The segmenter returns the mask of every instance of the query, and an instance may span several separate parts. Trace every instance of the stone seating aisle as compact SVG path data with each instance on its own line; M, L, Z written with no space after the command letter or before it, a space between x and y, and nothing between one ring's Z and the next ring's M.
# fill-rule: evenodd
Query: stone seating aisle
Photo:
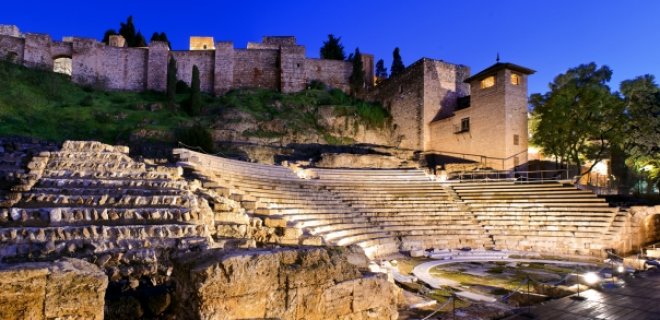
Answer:
M499 248L518 250L527 250L557 254L577 255L584 254L598 255L607 243L606 233L615 234L618 227L615 223L621 223L622 216L617 209L610 207L604 199L598 198L591 192L578 190L572 186L554 182L539 184L520 184L512 182L491 182L489 183L457 183L448 185L469 208L475 218L493 239Z
M61 256L79 257L96 263L105 268L112 278L135 277L145 274L166 274L168 266L163 256L174 250L185 250L208 246L212 213L207 203L193 193L192 186L181 177L182 168L157 167L134 161L127 155L128 149L124 147L115 147L95 142L66 141L59 151L45 152L33 157L28 167L32 176L14 188L13 196L16 201L11 205L0 209L0 255L4 261L46 260Z

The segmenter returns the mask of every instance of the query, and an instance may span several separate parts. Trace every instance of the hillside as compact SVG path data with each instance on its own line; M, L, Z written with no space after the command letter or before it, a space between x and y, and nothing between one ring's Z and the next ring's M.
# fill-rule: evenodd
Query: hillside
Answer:
M300 93L286 94L265 90L234 90L221 97L203 96L204 110L200 117L191 117L179 108L167 108L165 95L161 93L106 92L73 84L67 76L51 72L34 70L0 61L0 135L25 136L54 141L62 141L67 139L94 140L115 144L125 144L137 141L152 141L172 143L187 135L181 135L182 129L194 126L204 128L216 142L245 142L270 144L303 143L310 141L331 144L346 144L358 142L353 136L359 131L372 131L388 139L390 120L388 112L378 104L367 103L353 98L338 90L326 89L323 84L316 83ZM184 87L177 96L177 103L182 104L188 96ZM222 134L229 131L231 135Z

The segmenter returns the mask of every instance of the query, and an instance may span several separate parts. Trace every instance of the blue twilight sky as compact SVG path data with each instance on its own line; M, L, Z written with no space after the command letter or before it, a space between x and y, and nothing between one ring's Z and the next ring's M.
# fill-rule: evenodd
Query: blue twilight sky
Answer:
M393 48L399 46L406 66L423 57L428 57L471 66L473 74L495 62L496 52L500 53L502 61L516 63L538 71L530 79L529 93L544 92L553 77L571 67L592 61L610 66L614 72L612 87L617 90L620 81L648 73L660 76L660 1L570 0L542 1L529 0L415 1L368 1L354 0L314 1L121 1L70 0L66 1L5 1L0 7L0 24L16 24L24 32L47 33L59 40L64 36L92 37L100 39L107 28L117 29L120 21L132 14L137 27L148 39L154 31L165 31L177 50L187 49L189 35L214 36L216 40L231 40L237 47L244 48L248 41L259 41L263 35L295 35L299 43L306 46L308 57L318 57L319 48L330 32L340 37L348 53L359 45L361 51L375 54L376 59L383 58L389 70Z

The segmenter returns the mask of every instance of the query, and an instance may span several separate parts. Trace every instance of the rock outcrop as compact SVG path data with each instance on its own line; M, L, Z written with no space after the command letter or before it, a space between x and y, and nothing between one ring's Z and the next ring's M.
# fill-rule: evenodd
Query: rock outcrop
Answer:
M32 320L45 319L103 319L104 299L106 289L108 285L108 278L97 266L81 260L73 259L65 259L50 263L42 262L11 265L0 265L0 319L28 319Z
M358 267L349 263L344 249L304 248L300 249L281 249L266 251L229 252L220 250L212 250L182 256L175 265L176 293L178 316L187 319L323 319L396 319L400 291L395 285L387 281L384 274L369 274L363 277Z

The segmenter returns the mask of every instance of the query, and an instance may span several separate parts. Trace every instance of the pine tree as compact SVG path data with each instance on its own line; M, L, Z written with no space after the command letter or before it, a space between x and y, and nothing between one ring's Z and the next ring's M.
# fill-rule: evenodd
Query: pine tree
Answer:
M396 47L393 52L393 59L392 64L390 70L390 77L394 77L398 75L402 74L405 69L405 65L403 64L399 49L400 48Z
M177 78L177 66L175 58L170 58L167 68L167 97L168 103L172 108L175 103L176 92Z
M388 76L386 66L385 68L383 59L379 59L376 64L375 77L376 75L376 83L377 85L381 83L385 80L386 80Z
M323 45L320 50L320 55L322 59L339 60L345 60L346 57L344 51L344 46L340 43L341 37L336 37L332 34L328 34L328 40L323 42Z
M191 116L198 116L201 112L201 101L200 78L199 71L198 67L194 64L192 72L191 87L191 92L189 104L189 109L188 111Z
M120 25L119 34L123 36L126 41L127 46L130 47L135 47L136 34L135 27L133 23L133 17L131 16L130 15L125 23L120 23Z
M351 90L354 95L361 92L364 87L365 83L364 73L362 59L362 55L357 47L353 56L352 63L353 69L349 79Z

